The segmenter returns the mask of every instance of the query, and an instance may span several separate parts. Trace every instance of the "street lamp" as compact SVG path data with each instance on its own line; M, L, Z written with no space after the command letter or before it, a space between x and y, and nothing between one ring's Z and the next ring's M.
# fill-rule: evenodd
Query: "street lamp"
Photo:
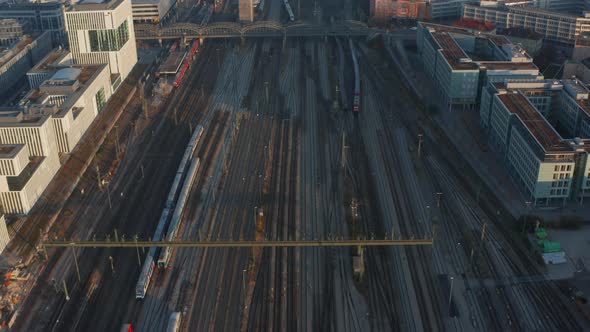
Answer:
M448 304L449 312L449 317L451 314L451 306L452 294L454 281L454 277L452 276L450 276L451 283L450 287L449 298Z

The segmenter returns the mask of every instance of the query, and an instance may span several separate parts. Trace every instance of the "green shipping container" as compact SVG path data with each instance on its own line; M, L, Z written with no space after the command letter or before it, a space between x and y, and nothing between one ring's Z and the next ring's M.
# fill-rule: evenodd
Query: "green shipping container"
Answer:
M559 242L557 242L545 241L543 245L543 252L545 253L549 253L560 252L561 250L561 246Z

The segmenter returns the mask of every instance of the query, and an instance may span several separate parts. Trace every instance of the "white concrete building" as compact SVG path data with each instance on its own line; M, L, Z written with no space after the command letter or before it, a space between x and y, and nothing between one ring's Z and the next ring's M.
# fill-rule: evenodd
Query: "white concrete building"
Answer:
M69 7L65 14L66 30L68 34L70 49L74 62L80 64L98 64L103 63L108 64L112 76L113 91L124 80L137 62L137 53L133 25L131 0L112 0L103 2L99 0L83 0L77 4Z
M157 23L165 19L168 15L176 3L176 0L132 0L132 8L133 20L137 22L150 22Z
M18 109L6 110L0 113L0 202L3 212L9 214L26 214L36 202L56 173L60 166L60 154L70 153L78 143L112 95L111 74L107 64L85 65L65 65L58 61L69 58L61 51L51 52L46 59L47 63L42 67L36 67L35 71L50 76L24 97ZM48 60L56 58L53 63Z
M0 216L0 255L6 247L10 241L10 237L8 232L5 218L3 214L1 215Z
M528 79L535 79L539 77L539 70L532 62L532 58L520 47L510 43L506 37L475 32L467 29L420 22L418 26L417 39L418 52L423 62L425 71L431 75L445 103L445 108L473 108L479 101L479 94L481 90L489 81L494 82L502 81L509 78ZM478 59L473 61L472 56Z
M569 117L571 113L575 112L579 127L590 124L590 106L587 89L573 81L535 80L514 81L490 83L482 92L480 112L480 124L488 136L490 145L502 156L511 177L522 190L527 199L536 204L554 205L564 203L569 199L581 200L590 194L590 163L587 156L590 152L590 140L583 129L577 129L573 125L570 138L564 138L547 119ZM564 124L564 134L570 124Z
M497 25L498 29L519 28L529 29L541 34L548 40L560 42L569 44L573 44L579 35L585 33L590 32L590 14L579 16L542 9L536 7L521 5L508 5L489 2L494 5L486 5L483 1L481 4L469 3L464 4L462 18L473 19L493 23Z
M434 20L441 19L457 18L461 16L462 8L463 4L471 0L432 0L428 2L430 18Z
M41 84L37 89L31 90L21 103L26 114L35 115L39 114L46 115L51 115L59 153L67 153L71 152L111 96L110 74L107 65L78 65L67 67L56 67L52 76Z
M43 115L24 115L20 110L0 112L0 159L2 166L0 170L0 202L4 213L13 214L23 214L28 212L41 195L58 170L60 165L54 130L49 116Z

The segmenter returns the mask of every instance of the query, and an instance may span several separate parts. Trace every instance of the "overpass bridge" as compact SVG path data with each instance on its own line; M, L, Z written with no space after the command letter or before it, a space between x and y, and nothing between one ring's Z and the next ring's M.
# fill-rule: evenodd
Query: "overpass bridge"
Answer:
M300 21L289 23L284 25L275 21L258 21L254 22L242 24L233 22L217 22L205 25L189 23L178 23L162 27L150 24L134 24L135 36L136 40L159 40L187 38L185 39L206 38L275 38L308 37L347 36L345 37L364 36L379 33L384 31L378 29L370 28L364 23L359 21L349 21L339 22L332 24L316 24L309 22ZM416 35L405 33L399 35L400 38L414 39Z

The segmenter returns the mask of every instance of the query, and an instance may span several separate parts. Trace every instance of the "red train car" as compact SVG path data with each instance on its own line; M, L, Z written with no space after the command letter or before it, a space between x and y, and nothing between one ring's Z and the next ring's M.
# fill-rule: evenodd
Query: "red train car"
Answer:
M198 39L196 39L188 55L185 59L185 61L180 70L176 76L174 81L174 85L175 87L179 87L182 83L184 76L192 61L194 57L194 56L198 50L200 43Z

